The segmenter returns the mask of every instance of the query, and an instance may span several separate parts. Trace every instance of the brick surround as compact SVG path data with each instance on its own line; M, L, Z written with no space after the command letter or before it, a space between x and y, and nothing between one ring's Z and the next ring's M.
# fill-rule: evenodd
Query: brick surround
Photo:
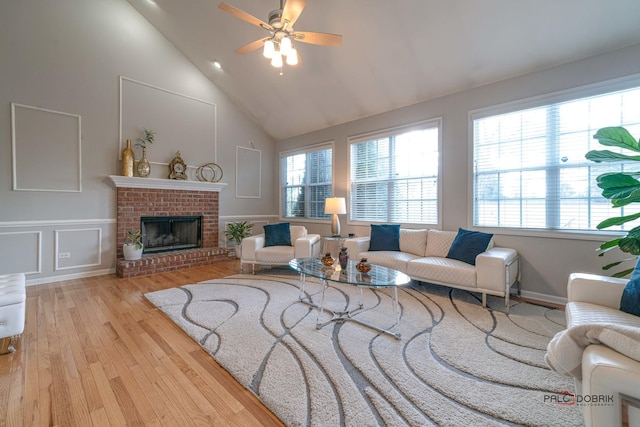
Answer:
M138 185L128 187L120 182L124 177L117 177L117 208L116 271L119 277L130 277L155 273L189 267L202 265L213 262L228 259L228 250L218 247L219 232L218 227L219 203L219 192L209 190L203 191L195 189L153 188L142 188ZM202 216L202 248L145 255L138 261L127 261L123 259L122 245L127 241L126 236L128 229L140 229L140 217L145 216ZM152 180L156 181L170 181L168 180Z

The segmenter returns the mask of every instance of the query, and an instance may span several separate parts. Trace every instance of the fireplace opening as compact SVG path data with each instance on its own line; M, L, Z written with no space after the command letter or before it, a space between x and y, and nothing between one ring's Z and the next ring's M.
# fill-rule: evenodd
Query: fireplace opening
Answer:
M198 248L202 247L201 230L201 225L202 217L198 216L164 216L160 217L141 217L141 229L143 237L142 240L144 246L143 253L154 253Z

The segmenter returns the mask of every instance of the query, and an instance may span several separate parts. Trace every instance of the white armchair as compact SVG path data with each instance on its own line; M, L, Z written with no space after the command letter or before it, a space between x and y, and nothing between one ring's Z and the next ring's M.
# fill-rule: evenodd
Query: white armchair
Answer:
M582 357L581 378L575 378L577 395L586 396L613 396L613 402L599 405L586 403L581 406L586 426L621 426L624 403L640 400L640 362L618 352L607 346L596 344L585 347ZM592 274L575 273L570 275L568 283L568 301L565 311L568 328L589 324L624 325L631 328L640 328L640 317L619 311L621 295L628 280ZM634 408L632 402L627 408L627 426L640 426L640 408Z
M289 261L295 258L301 258L314 257L319 255L321 247L321 239L319 234L307 234L307 229L303 226L290 226L291 240L291 246L269 246L265 247L265 235L264 233L248 237L242 240L241 249L241 262L240 267L242 272L244 264L251 264L253 273L255 274L255 265L287 265Z

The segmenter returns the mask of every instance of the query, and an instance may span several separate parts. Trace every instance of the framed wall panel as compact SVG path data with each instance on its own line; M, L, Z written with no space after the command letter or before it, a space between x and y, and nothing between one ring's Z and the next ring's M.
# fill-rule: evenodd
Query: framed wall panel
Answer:
M27 231L23 232L0 232L0 271L4 274L16 273L21 272L27 274L38 274L42 272L42 233L39 231Z
M142 150L135 146L136 139L142 135L143 129L153 130L156 135L154 143L148 146L147 157L151 164L168 165L178 150L189 168L196 168L206 163L217 161L217 143L216 104L120 76L120 118L119 153L121 153L127 139L130 139L137 158Z
M88 228L86 229L75 229L55 230L54 271L64 270L95 266L101 265L102 230L99 228Z
M236 146L236 198L261 198L261 150L251 148Z
M81 192L81 117L78 115L19 104L11 103L13 191L36 191Z

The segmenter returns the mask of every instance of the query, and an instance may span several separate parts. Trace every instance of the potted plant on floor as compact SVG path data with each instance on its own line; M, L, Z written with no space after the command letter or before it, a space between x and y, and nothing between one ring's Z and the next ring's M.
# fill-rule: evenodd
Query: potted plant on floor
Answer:
M230 241L235 242L235 254L236 258L241 258L241 244L243 239L250 236L252 230L253 224L246 221L241 222L236 222L228 224L225 233L225 237Z
M123 244L123 254L125 260L137 260L141 258L143 250L142 236L141 232L138 228L137 230L127 230L127 237L129 241Z

